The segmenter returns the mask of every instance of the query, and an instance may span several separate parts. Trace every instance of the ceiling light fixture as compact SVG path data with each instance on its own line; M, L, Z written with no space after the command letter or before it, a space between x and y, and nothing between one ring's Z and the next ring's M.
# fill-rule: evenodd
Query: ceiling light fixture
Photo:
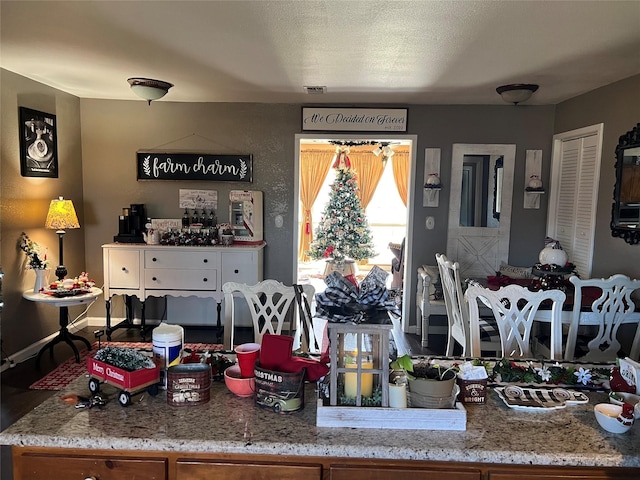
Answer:
M146 100L150 106L151 101L160 99L166 95L173 84L159 80L157 80L146 78L140 78L132 77L127 80L130 85L132 90L140 97Z
M517 104L528 100L531 96L540 87L535 84L510 84L508 85L504 85L496 88L497 93L501 95L502 98L505 102Z

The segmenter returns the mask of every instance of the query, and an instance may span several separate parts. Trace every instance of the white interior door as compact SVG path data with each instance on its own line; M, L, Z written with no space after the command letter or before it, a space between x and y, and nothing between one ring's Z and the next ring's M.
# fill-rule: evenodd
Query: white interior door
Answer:
M454 144L452 151L452 166L447 245L447 258L459 262L461 278L484 277L495 274L499 269L501 262L508 263L514 168L516 145L498 144ZM467 207L473 214L464 218L480 219L480 227L461 220L461 204L463 196L463 173L467 164L469 168L478 161L478 157L489 157L488 168L482 173L478 173L472 183L475 188L471 189L479 193L471 198L466 194ZM480 204L485 204L484 213L475 214ZM496 162L502 157L502 168L498 168ZM480 177L484 177L485 182L480 182ZM495 217L499 212L499 220Z

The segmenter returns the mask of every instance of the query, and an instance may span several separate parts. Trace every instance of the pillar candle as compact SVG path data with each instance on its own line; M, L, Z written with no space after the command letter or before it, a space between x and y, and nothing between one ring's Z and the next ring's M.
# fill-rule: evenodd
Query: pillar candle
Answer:
M345 397L355 398L357 393L357 373L345 373ZM369 373L361 373L361 393L362 397L371 397L373 389L373 374ZM373 369L373 362L368 362L362 361L362 370ZM346 368L357 369L357 363L346 364Z
M405 385L397 385L389 384L389 407L394 408L407 408L407 390Z

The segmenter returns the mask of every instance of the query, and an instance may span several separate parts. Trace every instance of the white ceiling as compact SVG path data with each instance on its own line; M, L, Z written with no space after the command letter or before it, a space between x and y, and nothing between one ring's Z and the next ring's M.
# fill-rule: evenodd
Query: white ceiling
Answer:
M528 104L554 104L591 90L640 73L640 1L400 1L316 0L154 1L0 1L0 67L83 98L136 99L127 82L128 77L147 77L167 81L175 85L161 101L208 102L447 104L502 104L494 88L506 83L537 83L541 87ZM302 86L327 86L326 95L306 95Z

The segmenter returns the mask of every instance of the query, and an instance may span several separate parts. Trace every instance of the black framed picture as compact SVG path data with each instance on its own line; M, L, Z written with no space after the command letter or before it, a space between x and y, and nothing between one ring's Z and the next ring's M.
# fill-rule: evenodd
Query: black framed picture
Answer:
M55 115L34 110L19 106L20 157L21 173L22 177L39 177L58 178L58 166L56 120Z

